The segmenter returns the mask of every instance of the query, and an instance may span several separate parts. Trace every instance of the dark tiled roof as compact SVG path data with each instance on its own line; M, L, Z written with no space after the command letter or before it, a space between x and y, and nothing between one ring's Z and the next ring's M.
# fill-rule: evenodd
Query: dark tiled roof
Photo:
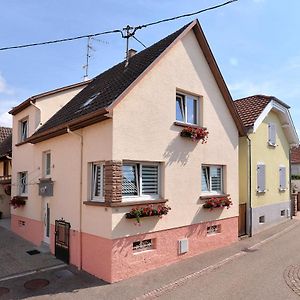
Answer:
M300 147L295 148L297 147L291 149L291 163L295 163L299 164L300 162Z
M189 23L177 31L135 55L130 59L127 68L124 61L118 64L94 78L88 85L43 125L33 136L37 135L47 130L68 122L72 121L80 117L104 108L108 107L155 61L160 55L191 23Z
M12 134L10 134L7 138L0 143L0 158L7 155L11 155L12 151Z
M262 112L271 100L277 100L275 97L262 95L256 95L252 96L240 99L234 101L236 108L245 128L249 128L253 126L255 122Z
M0 127L0 143L2 143L8 136L12 134L12 129L7 127Z

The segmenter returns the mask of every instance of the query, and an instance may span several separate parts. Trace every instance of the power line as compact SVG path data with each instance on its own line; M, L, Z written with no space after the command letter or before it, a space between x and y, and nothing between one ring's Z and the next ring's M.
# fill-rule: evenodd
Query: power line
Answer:
M157 21L134 27L130 26L129 25L121 30L121 29L110 30L97 33L78 36L60 39L34 43L20 45L5 47L0 48L0 51L8 50L25 48L37 46L46 45L64 42L72 41L86 38L90 38L103 35L115 33L121 33L122 37L127 39L134 36L135 32L140 29L155 25L166 22L176 20L182 18L193 16L207 11L216 9L232 3L239 0L231 0L221 4L213 6L191 13L181 15ZM144 46L145 45L135 38L139 42Z
M98 33L92 34L84 35L73 37L55 40L48 41L35 43L21 45L6 47L0 48L0 51L7 50L24 48L44 45L57 43L71 41L86 38L90 38L102 35L114 33L121 33L122 35L122 30L109 30L111 31L106 31Z

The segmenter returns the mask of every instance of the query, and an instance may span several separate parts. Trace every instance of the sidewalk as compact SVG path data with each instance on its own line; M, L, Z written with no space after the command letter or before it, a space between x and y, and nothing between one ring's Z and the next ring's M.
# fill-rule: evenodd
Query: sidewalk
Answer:
M31 297L42 299L51 295L51 299L111 299L115 300L134 299L151 299L166 291L171 287L173 289L183 284L190 278L211 272L242 255L248 255L257 248L283 235L287 232L299 227L300 223L300 219L293 219L264 231L251 238L246 238L228 247L209 252L192 258L187 259L172 265L147 272L139 276L113 284L108 284L84 272L76 270L74 267L68 266L59 270L51 270L22 277L11 280L4 281L0 281L0 292L2 287L7 288L11 291L0 298L2 299L19 299ZM42 278L49 281L48 285L40 289L29 291L24 288L24 283L29 280ZM39 263L46 264L57 263L56 258L46 256L42 261L36 261L35 266L40 267ZM23 240L18 242L25 251L26 246L22 245ZM22 257L28 259L26 252ZM22 262L21 255L17 258ZM0 227L0 236L3 234Z
M23 239L4 227L0 226L0 281L10 276L17 274L24 273L37 270L56 266L61 265L65 265L59 260L50 254L40 253L33 255L28 254L27 251L34 250L38 249L33 244Z

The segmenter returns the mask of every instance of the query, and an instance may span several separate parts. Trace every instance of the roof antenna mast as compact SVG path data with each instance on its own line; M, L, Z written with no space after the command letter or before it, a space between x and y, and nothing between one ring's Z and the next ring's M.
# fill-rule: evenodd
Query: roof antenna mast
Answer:
M91 37L90 35L87 39L87 48L86 59L86 63L83 67L85 70L85 75L83 77L83 81L87 81L88 79L89 60L91 58L90 51L93 50L91 43Z
M137 29L140 29L137 27L132 27L128 25L124 28L123 27L122 37L126 39L126 61L125 66L126 68L129 62L129 41L130 37L133 37Z

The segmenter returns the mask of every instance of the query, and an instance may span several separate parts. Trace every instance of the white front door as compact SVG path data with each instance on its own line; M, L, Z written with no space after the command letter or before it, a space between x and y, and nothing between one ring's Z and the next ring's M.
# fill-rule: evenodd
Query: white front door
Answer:
M45 200L44 201L44 211L43 215L44 221L44 242L48 244L50 244L50 210L49 201Z

